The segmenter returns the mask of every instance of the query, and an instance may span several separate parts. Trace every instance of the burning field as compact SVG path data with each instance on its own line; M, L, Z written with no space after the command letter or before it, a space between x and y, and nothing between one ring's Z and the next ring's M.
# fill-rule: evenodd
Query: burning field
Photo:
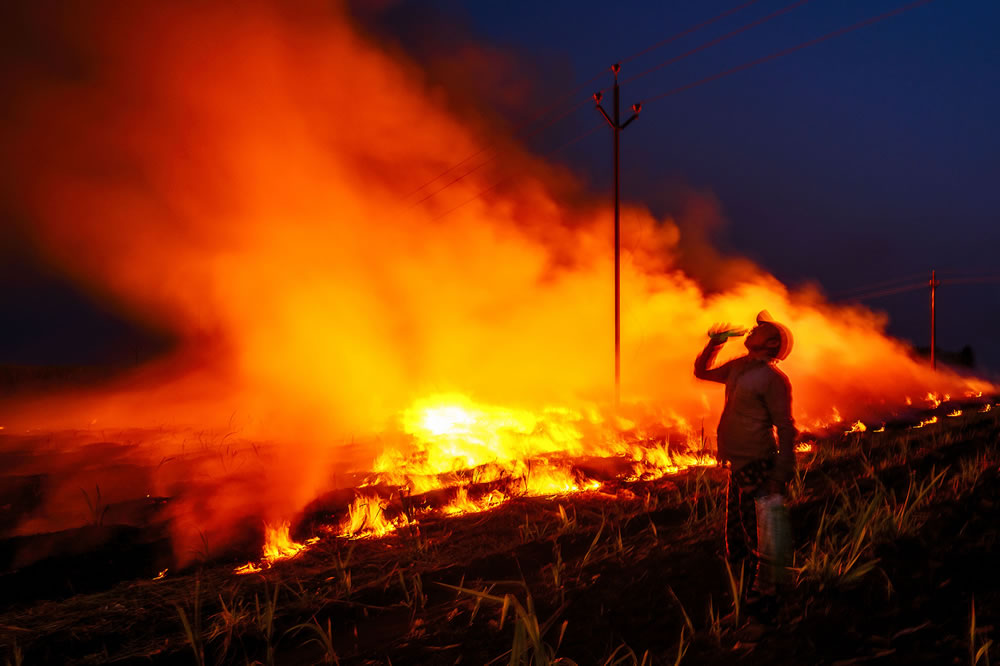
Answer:
M777 628L762 635L723 621L741 608L731 602L734 582L721 557L725 471L715 466L710 453L648 441L625 445L631 434L621 431L619 449L598 455L542 454L435 474L427 471L433 452L374 466L380 470L344 476L342 488L323 493L289 522L268 524L238 545L215 551L209 541L182 561L170 555L170 524L157 521L176 498L154 497L138 507L81 488L75 504L90 524L60 532L4 539L5 599L0 625L8 663L486 663L497 658L514 663L848 663L880 659L888 663L947 663L968 655L973 665L984 660L1000 604L994 567L1000 493L1000 395L948 401L927 400L885 423L842 425L797 445L798 470L788 490L795 549L793 581ZM473 407L456 404L419 411L443 441L472 441ZM6 434L4 456L29 448L29 436ZM92 442L77 448L111 457L125 447ZM15 510L30 505L31 491L24 489L11 505ZM44 441L69 443L69 434L49 433Z
M532 154L476 103L449 113L449 92L393 49L381 47L340 7L304 4L287 9L118 5L97 11L79 5L42 16L23 10L24 41L54 45L14 71L11 110L0 132L12 155L0 174L0 191L18 204L17 229L48 263L112 309L174 338L174 351L109 382L26 393L9 386L0 408L3 604L0 630L9 663L246 662L469 663L550 663L558 655L589 663L670 663L711 663L732 657L760 664L791 646L788 637L741 638L718 623L730 604L719 552L722 471L714 456L722 389L694 379L691 365L714 321L747 322L765 307L795 333L795 351L781 366L793 383L800 467L789 496L796 536L796 586L786 621L798 623L800 664L906 653L935 659L988 642L970 609L992 618L998 609L995 585L975 587L996 537L997 387L984 380L932 368L885 332L885 317L860 307L830 305L817 287L790 290L757 266L695 246L680 229L715 223L718 213L707 198L691 193L676 218L658 219L638 204L626 206L622 268L622 405L612 406L611 231L607 206L566 170ZM468 154L483 156L470 171L444 172ZM856 618L847 606L876 603L886 610Z

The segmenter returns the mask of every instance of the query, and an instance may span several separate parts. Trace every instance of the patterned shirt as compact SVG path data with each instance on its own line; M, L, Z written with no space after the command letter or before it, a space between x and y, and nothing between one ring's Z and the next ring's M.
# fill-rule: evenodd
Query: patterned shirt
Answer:
M780 482L788 482L795 468L794 444L797 433L791 413L791 386L787 376L774 365L774 361L749 355L731 360L716 368L710 368L721 345L710 342L695 361L695 376L701 379L724 383L726 400L718 428L718 451L721 459L731 461L733 468L737 469L755 460L777 456L773 478Z

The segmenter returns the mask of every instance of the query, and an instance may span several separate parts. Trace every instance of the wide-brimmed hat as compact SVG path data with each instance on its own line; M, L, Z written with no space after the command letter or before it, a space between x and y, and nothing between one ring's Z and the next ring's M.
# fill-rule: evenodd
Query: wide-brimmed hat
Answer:
M784 360L789 355L794 343L794 339L790 330L785 326L774 319L767 310L762 310L757 316L756 321L758 325L765 325L774 327L780 338L780 343L775 358L779 360Z

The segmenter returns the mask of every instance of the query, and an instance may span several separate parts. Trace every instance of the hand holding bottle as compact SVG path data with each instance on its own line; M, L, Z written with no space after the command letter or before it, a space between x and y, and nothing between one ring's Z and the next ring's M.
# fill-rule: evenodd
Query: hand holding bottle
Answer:
M709 329L708 334L713 344L722 344L732 337L741 337L747 333L747 329L738 326L727 322L721 324L717 323Z

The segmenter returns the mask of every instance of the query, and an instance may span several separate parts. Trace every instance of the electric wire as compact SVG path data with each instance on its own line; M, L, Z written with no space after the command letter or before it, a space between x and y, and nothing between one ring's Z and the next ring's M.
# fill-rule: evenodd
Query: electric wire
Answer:
M836 30L821 36L781 50L693 82L644 99L641 103L645 104L663 99L751 68L800 50L899 15L923 5L928 4L934 0L918 0L884 13Z
M918 283L916 284L906 285L894 288L875 291L837 299L841 301L858 301L865 300L903 293L920 289L925 289L930 286L926 283Z
M492 156L460 175L456 177L444 185L411 204L411 208L421 204L452 185L462 180L484 166L496 160L499 156L499 148L494 148L489 152L493 152ZM590 100L584 100L562 114L554 118L545 124L537 128L525 136L524 139L530 138L536 135L543 130L564 119L576 111ZM484 149L475 154L478 155L488 149Z
M897 286L901 283L905 282L909 282L915 279L926 277L926 273L918 273L906 276L867 285L852 288L839 293L839 297L848 297L855 293L864 292Z
M930 288L929 280L927 282L898 285L881 289L856 289L851 292L843 292L834 297L836 301L864 300L922 289ZM938 279L938 286L966 284L981 284L1000 283L1000 275L982 275L973 277L944 278ZM892 280L881 284L891 285L901 280ZM874 288L879 285L870 285Z
M501 179L459 204L431 219L431 221L437 221L463 207L493 190L512 179L515 176L511 175ZM590 136L605 125L603 120L599 124L595 125L588 130L551 150L547 151L543 154L552 154L560 151Z
M796 45L773 53L657 95L643 99L643 104L662 99L751 68L800 50L901 14L933 1L934 0L918 0L885 13L875 16ZM797 1L725 35L710 41L686 53L661 63L624 81L629 82L646 75L682 58L705 49L729 38L788 12L811 0L797 0ZM414 192L418 192L425 187L469 160L487 151L489 147L484 147L418 188ZM480 164L417 202L423 202L483 166ZM580 102L569 111L535 130L533 135L581 107L586 102ZM735 8L723 14L728 15L749 4L745 3ZM724 15L704 22L700 27L710 24ZM648 52L653 46L638 52L635 56ZM678 34L688 34L694 30L689 29ZM675 38L669 38L662 43L668 43ZM587 80L592 81L604 72ZM577 87L577 91L584 86L586 82ZM537 117L527 124L534 123Z
M940 270L939 268L936 272L938 276L953 278L967 278L990 277L994 277L996 274L991 274L981 270L952 270L948 269Z
M971 278L949 278L940 280L942 285L965 284L977 284L996 283L1000 282L1000 276L983 276L985 277Z
M619 64L626 63L671 43L683 37L698 31L720 20L738 12L760 1L758 0L751 0L742 4L732 8L714 17L678 33L653 44L625 58L619 60Z
M707 20L688 28L637 52L618 62L628 62L721 20L759 1L760 0L750 0ZM513 133L516 135L548 115L554 109L561 106L595 81L606 74L609 70L605 68L576 86L528 120L514 128ZM486 152L497 149L488 144L447 168L405 195L402 200L411 198L422 190L458 168ZM573 112L591 100L584 100L556 118L537 128L525 138L532 136ZM464 177L467 173L415 203L421 203ZM481 168L482 164L472 169L469 173Z
M901 7L793 46L655 96L644 99L642 103L658 100L748 69L802 49L898 15L922 5L928 4L934 0L918 0ZM633 81L691 54L701 51L805 4L811 0L797 0L797 1L725 35L710 41L686 53L661 63L624 81ZM415 206L427 200L478 170L497 157L497 149L493 148L494 155L436 190L426 195L411 206ZM679 37L706 26L751 4L745 3L657 44L662 45L670 42ZM490 146L486 146L441 173L412 192L407 198L477 156L490 150ZM569 110L538 127L525 138L533 136L582 107L587 102L581 101ZM548 108L519 128L527 127L546 115ZM655 44L627 58L630 60L659 47ZM574 93L603 74L602 71L575 88Z
M491 143L487 143L483 147L447 168L405 195L403 201L418 193L426 187L473 159L487 152L496 152L497 148ZM574 112L590 100L583 100L556 118L537 128L524 138L529 138L551 125ZM555 104L547 107L527 121L515 127L512 134L517 134L547 115ZM606 69L577 86L572 92L573 96L581 89L605 74ZM567 94L560 98L561 102L568 99L571 95ZM487 161L492 161L494 157Z
M655 65L622 81L623 85L637 80L661 69L700 52L763 24L773 19L790 12L812 0L798 0L769 14L721 36L704 43L694 48Z

